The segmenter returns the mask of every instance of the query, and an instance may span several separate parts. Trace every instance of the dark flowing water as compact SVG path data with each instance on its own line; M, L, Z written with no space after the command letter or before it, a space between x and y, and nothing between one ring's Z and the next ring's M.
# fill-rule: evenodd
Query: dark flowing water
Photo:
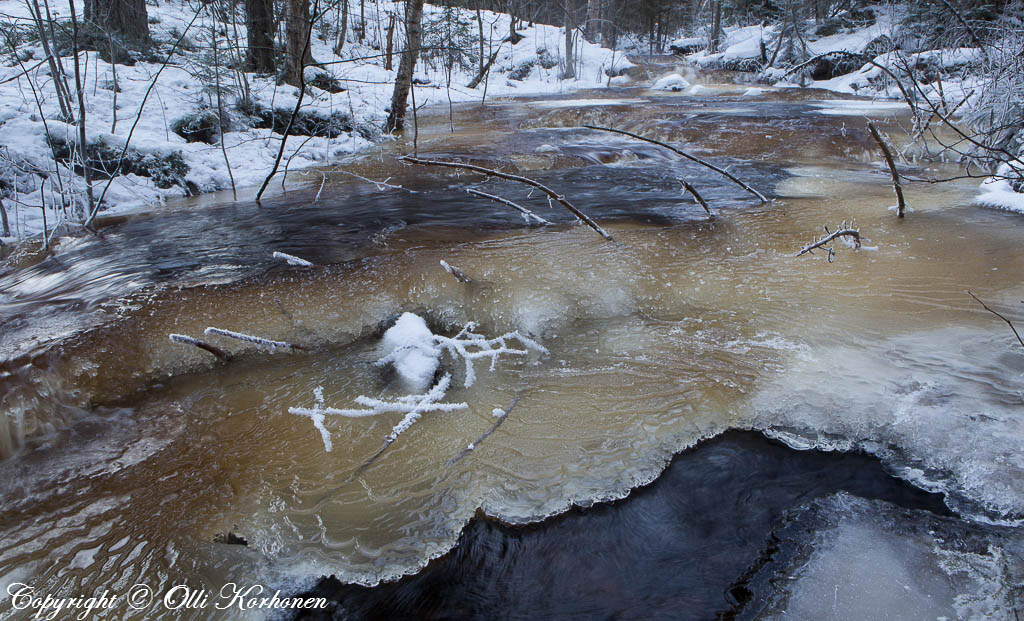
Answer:
M967 288L1006 311L1024 297L1021 217L972 205L975 183L908 187L913 213L897 221L888 175L863 127L866 114L895 131L894 108L793 89L745 95L745 86L709 83L700 93L665 94L639 88L457 107L454 133L444 111L421 115L418 154L517 170L562 192L616 237L611 244L522 187L473 175L402 165L393 156L413 149L401 140L324 173L290 176L289 190L259 203L217 203L219 196L104 222L102 237L65 238L51 255L15 254L0 275L0 586L23 581L49 592L80 594L144 583L162 592L181 582L215 590L229 581L330 593L341 610L378 615L780 616L803 618L1009 618L1019 600L1024 482L1024 355L1003 325L966 296ZM400 415L326 419L330 453L310 419L288 413L291 407L312 407L319 388L328 407L352 408L359 396L392 399L408 393L377 361L381 333L404 311L420 314L435 332L452 335L471 320L493 337L515 329L544 344L548 353L504 358L467 388L462 366L444 361L455 380L445 399L467 409L427 414L366 469ZM212 326L299 344L302 350L270 353L240 342L216 340L236 357L231 364L169 340L171 332L199 337ZM672 142L733 172L773 199L763 204L714 173L652 145L579 127L585 123L610 125ZM793 255L826 227L855 219L866 240L861 251L837 243L835 258ZM467 186L506 196L554 222L548 227L527 226L516 212L466 194ZM697 186L716 212L713 219L680 190L680 178ZM504 425L458 460L512 401L517 403ZM276 250L314 262L302 269L271 258ZM439 268L444 260L474 278L463 284ZM221 544L228 532L245 539L247 547ZM20 616L1 598L0 615ZM357 181L351 173L399 187Z

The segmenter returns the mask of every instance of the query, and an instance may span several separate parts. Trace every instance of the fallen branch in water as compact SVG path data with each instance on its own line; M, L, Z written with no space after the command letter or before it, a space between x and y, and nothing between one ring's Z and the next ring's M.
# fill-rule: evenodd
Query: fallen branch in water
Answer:
M181 344L185 344L194 346L210 353L216 356L225 362L230 362L234 359L230 354L216 347L198 339L186 335L169 333L169 339L173 342Z
M481 174L518 182L531 186L543 192L553 200L559 203L571 212L580 220L589 226L608 241L615 241L608 233L588 216L574 206L563 196L558 194L546 186L534 180L521 176L503 172L474 165L455 162L422 159L410 156L401 156L398 160L415 164L444 167L468 170Z
M502 410L496 408L493 413L498 419L489 430L485 432L474 442L470 444L457 455L449 460L446 465L450 467L471 453L486 439L495 432L500 425L503 424L519 401L520 397L516 397L508 408Z
M884 155L892 177L894 189L897 197L897 217L903 219L906 206L899 175L890 151L885 142L872 122L868 122L868 128L874 139L880 146Z
M473 282L472 278L467 275L464 271L457 267L450 264L441 259L440 264L444 271L453 276L459 283L468 283Z
M310 267L314 264L307 260L285 253L277 251L273 251L272 258L279 259L286 261L290 265L295 266Z
M658 145L721 174L755 196L763 203L769 202L764 195L730 173L723 169L666 143L622 130L598 126L588 125L583 125L583 127L594 130L603 131L625 135L636 139Z
M709 215L713 215L711 210L708 204L695 188L685 180L680 180L683 186L705 210Z
M993 314L1002 320L1008 325L1022 347L1024 347L1024 341L1013 324L1008 318L989 307L980 299L970 291L966 292L984 308L984 309Z
M502 197L490 194L471 188L466 191L471 194L485 198L507 205L520 212L523 217L525 222L529 225L531 218L540 224L547 226L550 222L516 203Z
M276 341L256 336L213 327L207 327L204 332L207 336L211 334L235 339L255 344L262 348L271 349L287 349L300 350L305 349L301 346L281 341Z
M812 254L815 249L823 248L824 246L832 241L841 237L852 237L855 249L861 248L861 238L860 231L844 221L836 232L830 232L827 226L823 227L827 235L802 248L795 256L797 257L807 254ZM824 248L828 254L828 261L833 263L835 253L833 248Z

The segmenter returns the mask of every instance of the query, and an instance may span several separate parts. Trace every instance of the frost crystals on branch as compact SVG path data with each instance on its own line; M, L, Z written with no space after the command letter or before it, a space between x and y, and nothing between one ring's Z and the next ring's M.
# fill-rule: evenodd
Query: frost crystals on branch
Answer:
M390 401L360 395L354 401L368 409L340 409L324 407L321 388L315 391L316 405L312 409L295 407L289 408L289 413L311 418L323 437L326 451L330 451L332 446L329 433L323 426L324 416L334 415L352 418L368 417L388 413L405 413L404 417L393 429L382 448L360 467L360 471L370 465L402 433L407 430L426 413L435 412L446 412L468 408L468 403L440 403L451 384L451 376L446 373L426 394L402 396Z
M828 263L834 262L835 252L833 247L823 247L833 240L845 237L849 237L853 240L851 245L855 249L861 249L861 237L859 228L855 228L855 224L843 221L837 231L831 232L827 226L823 227L826 235L820 238L816 238L814 242L802 248L795 256L799 257L805 254L813 254L813 250L821 248L827 252Z
M213 327L207 327L203 333L207 335L216 335L240 340L254 344L262 348L271 350L279 348L294 349L303 349L301 346L285 342L272 340L256 336Z

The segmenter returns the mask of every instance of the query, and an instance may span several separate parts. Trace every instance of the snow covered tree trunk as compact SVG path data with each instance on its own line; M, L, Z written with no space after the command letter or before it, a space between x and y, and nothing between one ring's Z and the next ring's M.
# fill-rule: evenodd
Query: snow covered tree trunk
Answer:
M246 14L247 40L247 62L249 70L259 73L273 73L275 69L274 44L275 27L274 20L274 0L246 0L245 6Z
M283 81L296 87L301 84L303 68L314 63L308 39L311 34L309 0L288 0L286 26L286 53L285 68Z
M385 131L390 132L401 131L404 127L404 120L406 112L406 104L412 84L415 65L420 51L422 32L422 19L424 0L406 0L406 46L402 53L392 98L391 109L385 124Z
M149 41L148 15L145 0L85 0L84 19L97 26L104 31L116 34L124 39L139 42Z

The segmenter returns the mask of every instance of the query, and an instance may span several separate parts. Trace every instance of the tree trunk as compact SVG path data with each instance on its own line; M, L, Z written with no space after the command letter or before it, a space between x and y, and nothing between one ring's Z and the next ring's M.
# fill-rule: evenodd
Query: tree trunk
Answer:
M420 51L422 31L422 19L424 0L406 0L406 14L405 18L406 34L406 44L402 54L394 88L390 112L385 124L385 132L401 132L404 127L404 121L408 96L411 88L415 65Z
M246 14L247 42L248 46L246 60L249 70L258 73L273 73L275 69L274 40L275 31L274 14L274 0L246 0L245 6Z
M711 52L714 53L718 51L721 29L721 0L715 0L713 7L712 26L712 30L710 44Z
M585 28L585 32L587 40L593 43L601 43L601 36L600 19L602 0L587 0L587 14Z
M148 16L145 0L85 0L84 20L90 22L106 32L117 34L124 39L139 42L144 42L149 40Z
M307 38L311 33L310 23L309 0L288 0L287 8L286 33L286 50L285 69L283 79L285 83L298 87L302 81L302 72L305 67L314 63L307 40Z
M397 18L393 13L389 18L389 22L387 32L386 52L385 61L385 69L391 71L393 66L393 49L394 35Z
M337 55L340 55L346 42L348 29L349 15L349 7L348 0L342 0L341 11L341 20L337 42L333 52Z
M565 66L561 79L572 79L576 77L575 70L574 40L573 40L575 25L574 7L572 0L565 0L564 11L565 43Z

